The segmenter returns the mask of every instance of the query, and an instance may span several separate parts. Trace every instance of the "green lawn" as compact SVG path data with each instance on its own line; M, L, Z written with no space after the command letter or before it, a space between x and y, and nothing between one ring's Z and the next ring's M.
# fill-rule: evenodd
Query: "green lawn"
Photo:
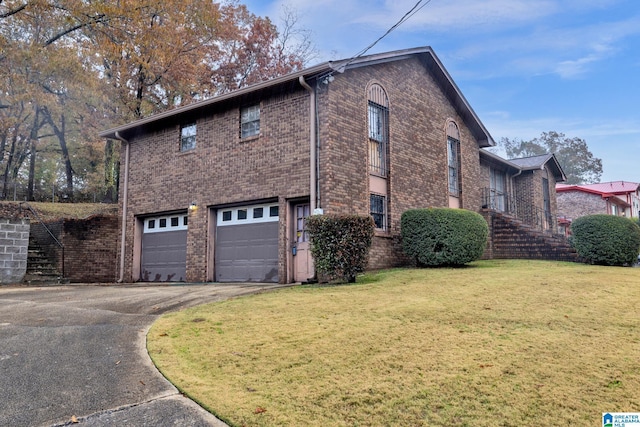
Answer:
M299 426L486 426L601 425L602 412L640 411L640 268L618 268L554 262L497 260L478 262L461 269L392 270L364 275L353 285L318 287L305 285L203 306L164 316L154 324L148 335L148 352L161 371L181 390L229 424L236 426L294 425Z

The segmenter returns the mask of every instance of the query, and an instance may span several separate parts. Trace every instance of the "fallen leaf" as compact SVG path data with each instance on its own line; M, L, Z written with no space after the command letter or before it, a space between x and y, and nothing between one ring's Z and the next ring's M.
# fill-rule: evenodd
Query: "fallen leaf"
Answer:
M254 414L259 414L263 413L267 411L265 408L261 407L257 407L254 412Z
M75 423L79 423L79 422L76 416L74 414L71 418L71 422L75 424Z
M162 333L158 336L163 337L168 336L168 334L166 333Z
M141 380L139 382L143 385L147 385Z

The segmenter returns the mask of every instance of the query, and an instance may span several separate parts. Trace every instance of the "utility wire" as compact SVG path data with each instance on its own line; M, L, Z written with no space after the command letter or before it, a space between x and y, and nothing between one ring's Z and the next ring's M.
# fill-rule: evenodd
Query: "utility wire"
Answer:
M432 1L428 0L423 3L424 0L419 0L409 11L405 13L403 17L391 27L380 37L375 41L352 57L344 66L346 67L358 58L362 56L393 31L413 16L424 7Z

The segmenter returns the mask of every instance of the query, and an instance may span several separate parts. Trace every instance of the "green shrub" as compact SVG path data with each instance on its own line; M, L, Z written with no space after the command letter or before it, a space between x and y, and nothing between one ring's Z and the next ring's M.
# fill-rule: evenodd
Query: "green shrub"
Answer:
M640 228L636 221L622 217L601 214L581 217L574 220L571 226L572 237L572 244L580 256L589 262L602 265L631 265L636 262L640 249Z
M307 219L307 226L310 235L311 249L315 264L316 271L328 280L351 283L355 282L357 274L365 270L368 259L368 253L371 246L375 227L373 220L370 216L344 215L313 215Z
M484 218L477 213L462 209L440 208L430 208L428 209L415 209L406 211L402 214L401 223L402 246L405 253L416 260L418 266L458 266L479 259L482 255L486 246L488 234L488 225Z

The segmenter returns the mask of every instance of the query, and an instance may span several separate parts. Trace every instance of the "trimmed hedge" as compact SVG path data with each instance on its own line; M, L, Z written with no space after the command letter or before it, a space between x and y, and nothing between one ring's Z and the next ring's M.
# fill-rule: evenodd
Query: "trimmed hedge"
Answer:
M416 260L417 266L460 266L480 258L486 246L488 235L488 225L485 219L478 213L462 209L442 208L431 208L427 209L414 209L406 211L402 214L401 223L402 246L405 253Z
M328 280L352 283L356 281L356 275L364 271L367 265L369 252L374 234L375 225L371 216L343 215L312 215L307 220L307 226L310 236L311 250L317 272Z
M580 217L573 221L571 227L573 245L580 256L589 262L594 264L618 266L635 264L640 250L640 228L637 222L627 218L610 215L600 214Z

